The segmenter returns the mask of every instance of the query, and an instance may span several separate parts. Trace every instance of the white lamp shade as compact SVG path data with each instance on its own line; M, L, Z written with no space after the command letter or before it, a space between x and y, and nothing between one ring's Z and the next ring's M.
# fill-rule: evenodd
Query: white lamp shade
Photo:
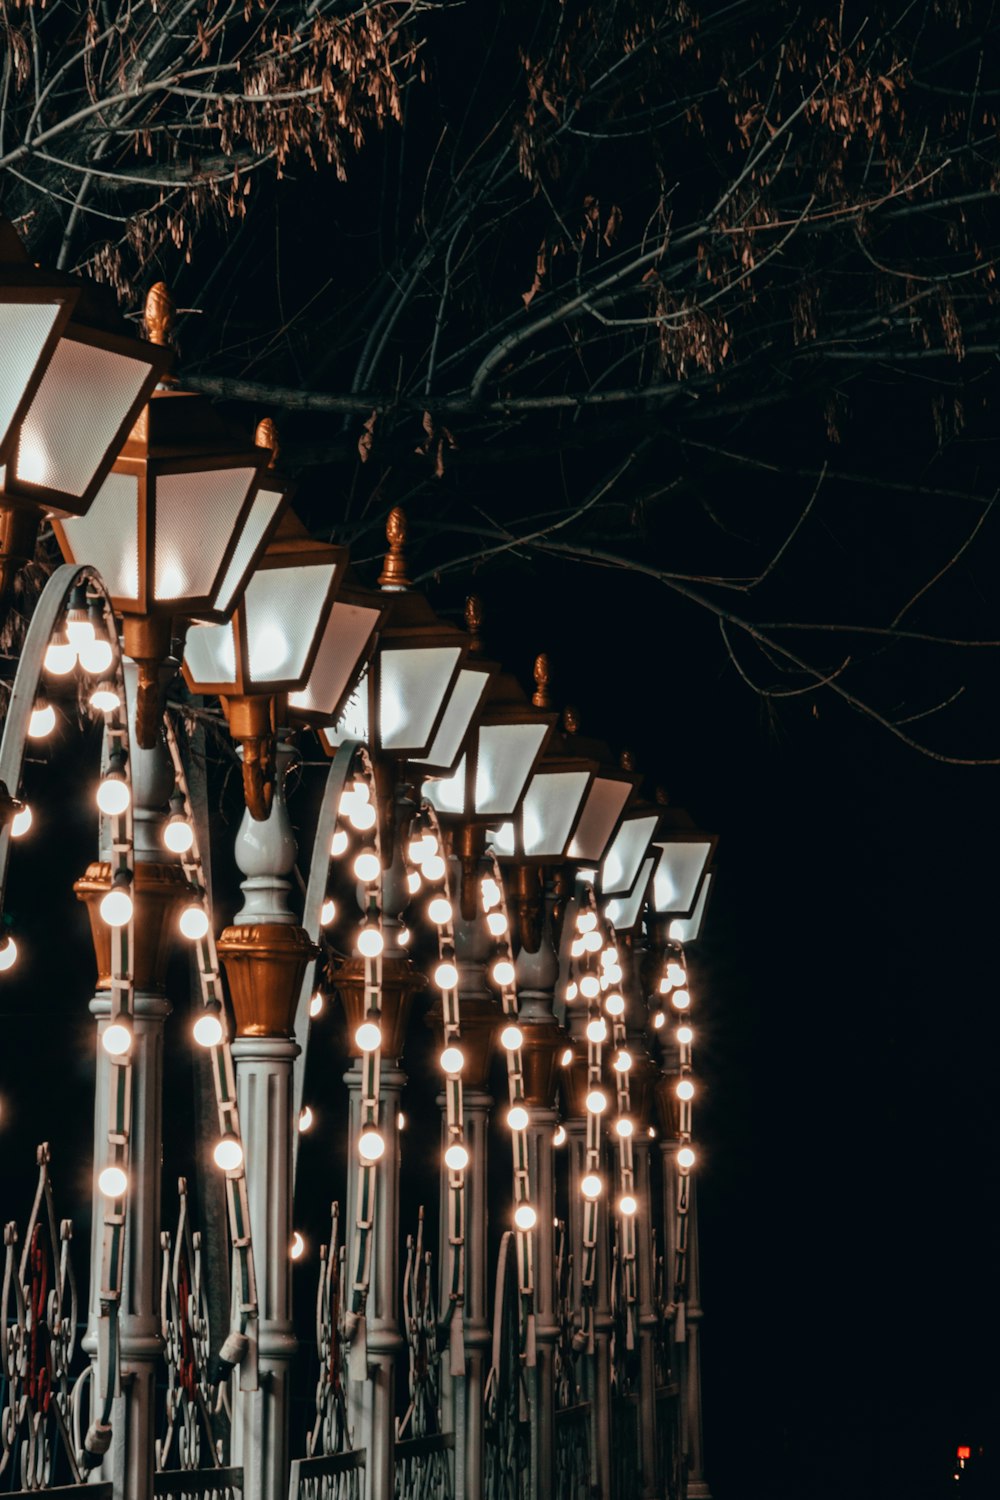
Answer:
M696 837L686 840L675 840L654 845L659 854L653 880L652 906L659 916L689 917L694 909L700 886L712 852L713 844L710 839Z
M18 418L26 408L32 384L39 366L47 357L47 348L53 341L57 324L64 311L65 304L53 296L53 300L0 302L0 350L4 351L0 365L0 453L5 452L8 443L15 435L13 430Z
M475 811L477 815L505 817L512 814L519 802L532 769L549 733L548 723L482 725L479 732L479 754L476 774Z
M562 859L571 838L591 780L591 772L584 770L537 772L529 784L521 809L522 852L529 858L543 859L547 858Z
M570 859L601 862L632 789L632 782L596 775L590 789L568 852Z
M685 944L696 942L700 936L702 929L713 876L710 870L704 877L692 915L688 918L675 918L670 921L668 935L672 940Z
M489 672L466 667L459 672L426 756L414 757L413 764L418 767L427 765L450 769L455 766L474 716L481 703L490 678ZM386 679L383 669L382 684L385 693ZM383 739L385 736L385 726L383 721ZM383 718L385 700L383 695Z
M639 874L633 887L628 892L608 898L603 906L607 920L619 931L628 931L635 927L640 919L644 901L656 861L652 855L642 862Z
M309 678L302 689L289 695L289 706L303 717L332 719L339 713L345 698L357 681L381 615L381 609L338 599L331 610ZM367 716L365 711L365 733L359 738L367 739ZM366 693L356 695L367 704Z
M601 890L604 895L613 895L627 892L631 890L649 844L656 831L660 816L655 812L650 815L637 817L626 816L618 830L604 858L601 874Z
M377 659L378 696L379 750L394 754L425 754L435 733L435 727L444 708L446 696L456 674L462 653L460 646L443 645L414 648L380 648Z
M272 483L270 472L266 471L252 503L249 514L232 557L217 586L213 603L215 611L222 616L228 616L236 603L241 587L258 551L272 527L285 496L286 488Z

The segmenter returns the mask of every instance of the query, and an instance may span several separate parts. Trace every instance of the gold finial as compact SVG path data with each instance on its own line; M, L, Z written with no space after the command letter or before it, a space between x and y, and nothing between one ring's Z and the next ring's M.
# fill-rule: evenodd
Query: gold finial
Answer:
M280 445L276 426L272 418L268 416L259 421L256 428L254 441L256 445L270 450L270 457L267 468L274 468L280 451Z
M564 709L563 714L563 724L565 732L570 735L577 734L580 725L579 712L575 707L567 705Z
M470 636L470 649L474 652L480 652L482 648L481 634L484 615L482 600L474 594L466 598L464 616L467 629Z
M386 536L389 546L378 582L381 588L403 589L409 586L406 570L406 562L404 552L407 530L406 515L400 507L395 507L390 511L386 526Z
M655 801L658 805L663 806L669 805L669 798L666 789L661 786L657 786L654 793Z
M173 301L165 282L159 281L152 286L147 294L144 312L145 333L148 340L157 346L172 347L175 309Z
M635 771L635 761L634 752L630 749L625 749L621 752L620 759L620 764L622 769L631 772Z
M541 653L536 658L534 665L534 679L536 686L532 701L534 707L541 709L548 709L551 705L551 700L549 692L550 674L550 663L547 654Z

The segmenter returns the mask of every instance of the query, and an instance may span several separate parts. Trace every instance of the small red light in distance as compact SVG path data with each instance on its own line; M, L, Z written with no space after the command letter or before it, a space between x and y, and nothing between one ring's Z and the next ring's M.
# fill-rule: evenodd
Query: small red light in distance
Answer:
M969 1459L971 1455L971 1448L968 1446L959 1446L957 1449L957 1459Z

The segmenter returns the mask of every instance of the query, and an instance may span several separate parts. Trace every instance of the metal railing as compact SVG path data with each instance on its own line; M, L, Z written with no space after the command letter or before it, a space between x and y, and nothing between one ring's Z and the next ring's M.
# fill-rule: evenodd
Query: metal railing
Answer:
M591 1404L586 1401L555 1410L555 1500L587 1500L591 1493L591 1463L590 1450Z
M333 1454L299 1458L292 1461L290 1475L289 1500L360 1500L363 1489L362 1473L366 1464L366 1450L360 1449Z
M236 1500L236 1495L242 1495L244 1478L242 1467L214 1467L205 1469L189 1470L161 1471L154 1474L153 1495L175 1497L175 1500Z
M436 1433L395 1442L394 1452L394 1500L449 1500L452 1495L452 1484L450 1452L454 1447L454 1435L450 1433Z

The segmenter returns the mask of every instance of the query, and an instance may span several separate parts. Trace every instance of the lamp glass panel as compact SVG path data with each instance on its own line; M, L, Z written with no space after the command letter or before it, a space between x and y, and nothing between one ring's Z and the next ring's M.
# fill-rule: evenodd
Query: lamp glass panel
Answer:
M585 771L536 773L529 785L521 808L523 849L526 855L562 857L578 810L587 789L590 774Z
M5 440L15 413L34 372L61 308L58 302L36 304L16 302L0 304L0 413L0 445Z
M283 493L282 489L268 488L265 477L253 500L248 517L230 562L215 595L214 609L224 614L231 612L247 571L281 503Z
M658 820L657 814L648 817L628 818L624 821L606 854L602 869L602 890L604 894L615 894L630 890L650 841L656 830Z
M615 896L606 901L604 909L607 920L621 931L627 931L634 927L639 918L643 901L656 860L651 856L642 863L640 874L631 891L625 894Z
M318 564L258 570L250 579L244 598L247 639L249 651L249 676L256 684L302 678L336 571L335 563Z
M154 598L159 601L209 598L256 472L250 467L192 471L157 476L155 482L155 536L153 566Z
M423 749L428 740L461 653L460 646L440 646L415 648L383 649L380 656L380 677L379 724L381 748L387 751L403 752L409 749Z
M597 861L601 860L615 827L617 820L632 789L630 783L599 777L595 777L568 853L570 858Z
M338 600L333 605L310 676L303 689L289 695L289 704L301 710L332 715L358 669L378 618L379 611ZM366 738L367 725L361 738Z
M145 362L62 337L58 343L22 425L16 465L17 477L24 482L41 484L69 495L83 495L116 435L138 399L151 367Z
M184 658L195 684L232 683L236 681L236 661L234 631L232 621L219 625L195 625L188 630L185 643Z
M672 912L685 913L691 910L700 879L711 852L711 845L707 840L669 842L658 846L661 851L653 882L653 904L656 912L664 916Z
M695 908L690 918L675 918L670 921L668 930L669 936L673 940L685 944L697 941L700 935L711 884L713 877L711 873L707 873L702 883Z
M86 515L63 520L62 526L74 563L92 565L100 573L113 598L137 601L139 594L138 525L138 480L134 475L111 472L107 475Z
M543 723L484 725L480 727L475 789L475 810L478 815L510 816L516 807L545 737L547 726Z
M426 757L415 760L414 765L427 764L451 767L454 762L473 716L481 700L489 679L488 674L463 669L459 673L433 741Z
M515 842L513 822L506 822L498 828L489 832L488 837L489 842L497 854L501 856L513 856Z
M439 813L464 814L465 804L466 757L462 756L453 775L425 781L422 787L422 795Z

